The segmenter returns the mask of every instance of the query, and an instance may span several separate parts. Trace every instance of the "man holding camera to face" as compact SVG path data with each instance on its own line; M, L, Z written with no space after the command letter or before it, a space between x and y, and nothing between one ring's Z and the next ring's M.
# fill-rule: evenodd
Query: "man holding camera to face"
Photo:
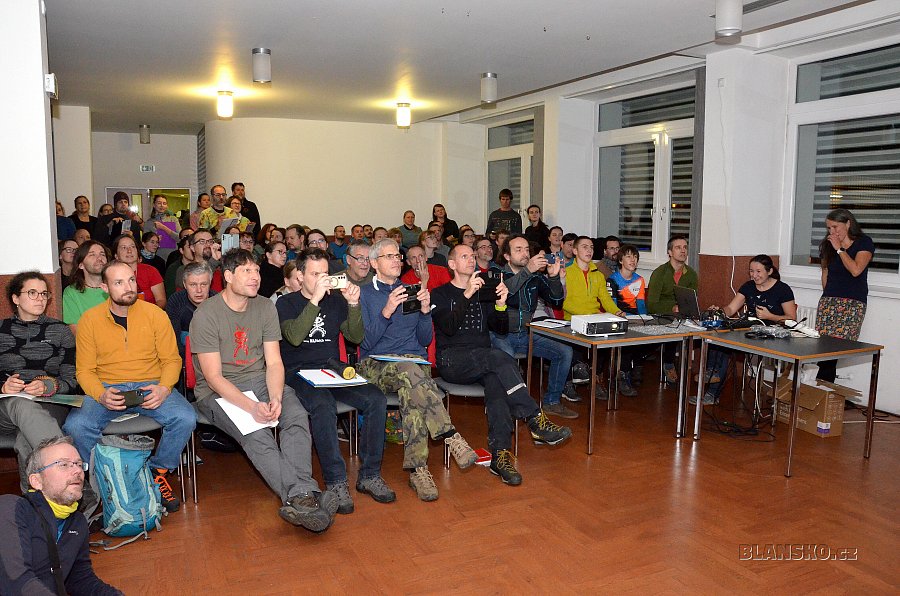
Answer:
M430 377L430 365L404 361L394 362L377 359L381 356L404 356L427 360L427 349L433 338L430 291L420 283L406 284L398 279L402 266L402 256L396 242L385 238L372 245L369 256L376 275L371 284L361 289L362 314L366 332L361 348L363 358L359 364L359 372L385 392L398 392L404 439L404 455L403 468L410 471L410 485L424 502L438 499L437 489L427 466L429 433L434 440L444 440L461 469L475 464L476 454L453 426L443 403L443 393Z
M360 288L343 277L328 276L328 254L320 248L309 248L298 254L297 263L301 284L300 290L282 296L276 304L282 333L281 350L288 385L293 388L310 417L310 427L326 485L338 498L338 513L349 514L355 509L349 490L346 466L340 451L336 427L336 399L355 408L365 417L360 445L361 464L355 490L368 494L379 503L389 503L395 501L395 494L385 483L380 474L385 439L386 397L376 386L371 384L334 388L315 388L295 373L302 369L328 369L328 362L339 359L339 337L342 333L347 341L356 344L362 341L364 333L360 302Z
M432 295L437 351L437 365L440 376L450 382L464 384L478 383L484 386L488 425L488 446L492 456L490 470L506 484L519 485L522 481L510 450L514 419L524 418L536 443L556 445L571 437L571 429L554 424L540 410L531 397L515 360L503 351L491 347L489 331L505 336L509 328L507 309L508 289L502 281L493 277L490 283L481 274L475 275L475 255L471 248L462 244L454 247L450 253L449 266L454 275L452 282L436 289Z

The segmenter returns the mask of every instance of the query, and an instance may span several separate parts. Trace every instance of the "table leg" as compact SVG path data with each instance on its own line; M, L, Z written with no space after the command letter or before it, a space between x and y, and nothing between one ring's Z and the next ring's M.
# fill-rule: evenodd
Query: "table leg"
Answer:
M794 376L792 384L791 403L791 409L789 423L789 441L785 477L791 477L791 468L792 454L796 430L797 419L799 410L798 401L798 397L800 385L800 360L794 360Z
M529 326L529 336L527 356L526 378L525 380L529 393L532 388L531 384L532 372L533 346L533 329ZM538 387L538 402L542 405L543 401L541 397L541 387Z
M698 389L698 393L696 402L695 413L694 440L699 440L700 436L700 429L703 407L702 400L705 390L705 372L709 345L705 340L701 340L702 342L701 348Z
M676 424L676 438L683 438L686 424L686 396L685 367L682 365L678 395L678 406ZM692 342L687 336L682 339L681 353L685 355L690 348L692 353Z
M869 402L867 412L866 433L864 451L864 457L869 459L871 449L872 435L874 424L874 418L880 360L880 352L875 352L873 355L869 394Z
M618 410L618 371L620 368L621 352L621 348L613 346L610 350L610 360L608 368L608 392L609 398L607 402L607 411Z
M589 425L587 453L590 456L593 452L593 445L594 423L597 381L597 345L591 345L591 379L590 392L588 399L590 404L589 409Z

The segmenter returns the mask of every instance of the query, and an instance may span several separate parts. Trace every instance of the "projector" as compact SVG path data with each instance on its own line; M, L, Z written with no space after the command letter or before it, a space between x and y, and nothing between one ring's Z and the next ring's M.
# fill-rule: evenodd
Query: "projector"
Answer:
M602 314L584 315L573 315L571 319L571 328L575 332L590 336L618 334L623 334L627 331L628 325L628 320L608 313L600 313Z

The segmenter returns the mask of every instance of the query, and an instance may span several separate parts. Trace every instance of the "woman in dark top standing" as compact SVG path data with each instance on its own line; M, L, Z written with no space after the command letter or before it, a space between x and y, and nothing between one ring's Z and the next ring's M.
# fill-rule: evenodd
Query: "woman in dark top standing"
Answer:
M823 294L819 301L815 327L822 334L855 341L859 338L866 310L868 289L867 277L869 265L874 255L875 246L871 238L863 233L853 214L848 209L835 209L826 216L827 235L820 244L819 250L821 263ZM836 360L820 362L817 378L831 382L836 378Z
M537 243L545 253L549 252L550 248L549 238L550 234L550 229L542 220L542 211L540 206L533 204L527 208L527 215L529 223L524 233L527 240Z
M98 218L90 214L90 203L86 196L80 195L74 199L75 211L69 217L74 223L76 229L85 229L93 235L96 224Z
M444 230L441 242L451 247L458 243L460 239L458 223L447 216L446 209L442 204L438 203L433 206L432 217L432 221L440 222Z
M261 260L260 265L260 278L259 295L270 298L274 292L284 285L284 275L283 268L287 259L287 249L285 244L280 241L272 241L265 248L264 256Z

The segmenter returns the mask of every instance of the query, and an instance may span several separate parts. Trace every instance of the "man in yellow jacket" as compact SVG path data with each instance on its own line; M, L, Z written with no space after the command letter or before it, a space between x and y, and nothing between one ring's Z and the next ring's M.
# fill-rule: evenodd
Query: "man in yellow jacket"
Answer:
M108 300L86 311L80 320L76 336L76 377L84 392L94 399L85 399L81 408L74 408L64 424L64 432L74 438L76 447L83 461L90 461L91 450L98 441L104 428L116 417L132 412L152 418L163 427L162 436L155 454L150 459L149 464L162 495L163 504L171 513L180 507L166 478L168 472L177 468L180 456L196 424L196 416L192 407L175 388L181 371L181 362L172 326L165 312L155 305L137 299L137 286L134 272L129 265L114 260L106 265L101 274L101 288L110 295Z
M564 318L570 321L573 315L585 315L603 312L624 316L609 293L604 275L592 261L594 249L592 239L586 236L579 236L574 243L574 262L566 268L566 296L563 304ZM573 380L576 384L590 378L588 367L576 351L573 360ZM596 392L597 399L604 400L608 399L608 391L598 382ZM599 363L597 368L602 368Z

